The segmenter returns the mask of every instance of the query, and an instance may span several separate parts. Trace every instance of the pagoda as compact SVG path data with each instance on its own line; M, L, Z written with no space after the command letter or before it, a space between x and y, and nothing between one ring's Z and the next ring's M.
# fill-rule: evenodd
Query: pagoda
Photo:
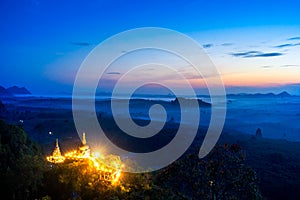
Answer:
M91 151L86 141L86 137L85 133L83 133L82 138L82 145L77 148L79 149L68 152L63 156L61 154L58 143L58 141L56 138L56 146L52 154L52 155L47 157L47 160L52 163L63 163L64 161L71 162L83 162L87 161L90 165L90 167L98 172L98 176L99 180L109 181L110 182L114 183L118 182L123 166L123 164L122 164L119 156L112 155L106 156L102 155L98 152L93 152L91 155Z
M88 146L86 141L86 137L85 133L83 133L82 138L82 145L76 150L69 152L65 154L66 159L74 160L78 160L85 159L90 157L90 150L89 146Z
M65 158L65 157L61 155L60 148L59 149L58 139L56 139L56 145L54 150L51 156L46 157L47 160L52 163L60 163L64 162Z

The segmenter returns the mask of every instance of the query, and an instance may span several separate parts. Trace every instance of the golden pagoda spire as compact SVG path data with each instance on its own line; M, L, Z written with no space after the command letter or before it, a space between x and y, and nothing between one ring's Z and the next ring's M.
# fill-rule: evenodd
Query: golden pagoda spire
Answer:
M58 156L62 156L61 155L60 149L58 143L58 139L56 139L56 146L53 152L53 156L60 157Z
M49 162L56 163L60 163L64 161L65 159L61 154L60 149L58 143L58 139L56 139L56 145L54 150L51 156L47 157L47 159Z
M87 146L86 135L83 131L82 138L82 145L83 146L79 147L78 151L78 155L82 157L89 157L90 155L90 150L88 144Z
M86 139L85 132L83 132L82 139L82 144L85 145L86 145Z
M56 138L56 148L60 149L59 148L58 143L58 138Z

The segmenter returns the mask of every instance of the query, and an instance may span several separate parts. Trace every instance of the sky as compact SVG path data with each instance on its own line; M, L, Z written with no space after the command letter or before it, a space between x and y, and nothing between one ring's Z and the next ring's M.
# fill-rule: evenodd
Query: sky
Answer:
M168 1L164 0L140 1L129 0L125 1L103 0L77 1L35 0L5 0L0 2L0 32L1 52L0 85L7 87L14 85L25 86L35 94L56 94L71 93L77 70L84 59L99 43L116 34L130 29L144 27L161 27L171 29L185 34L199 42L219 71L228 93L250 92L273 92L277 93L285 90L291 93L300 95L300 2L295 0L262 1L256 0L250 1L228 0L220 1L214 0ZM127 59L121 59L107 71L104 81L108 87L124 73L131 61L136 59L143 61L164 56L155 52L145 52L140 54L133 55ZM190 76L190 80L197 87L202 87L201 82ZM179 66L181 62L166 54L163 59L170 59ZM192 73L185 67L185 75ZM171 76L167 76L170 80L177 81ZM162 72L151 72L152 76ZM183 62L181 67L187 66Z

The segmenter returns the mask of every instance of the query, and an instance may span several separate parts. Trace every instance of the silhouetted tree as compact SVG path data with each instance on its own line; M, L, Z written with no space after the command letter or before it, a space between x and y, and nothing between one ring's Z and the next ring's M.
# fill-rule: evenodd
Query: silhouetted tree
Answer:
M255 171L248 166L244 164L244 155L241 149L238 145L225 145L215 147L211 153L205 158L200 160L197 154L191 154L186 156L181 160L177 161L173 164L162 170L156 175L155 183L163 188L173 190L176 194L180 194L189 198L196 199L262 199L258 186L258 180Z
M259 127L256 131L256 137L257 137L261 138L262 136L262 132L260 128Z
M0 113L7 111L6 110L6 109L3 103L2 102L1 100L0 102Z

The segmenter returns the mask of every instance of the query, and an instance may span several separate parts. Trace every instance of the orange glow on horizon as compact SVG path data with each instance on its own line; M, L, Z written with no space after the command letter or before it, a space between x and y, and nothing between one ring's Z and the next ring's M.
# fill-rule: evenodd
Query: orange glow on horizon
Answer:
M256 72L258 73L250 73L252 74L247 73L241 74L237 74L223 75L222 78L224 85L229 86L252 86L256 87L273 86L283 85L290 84L298 83L299 81L299 73L269 73L262 73Z

